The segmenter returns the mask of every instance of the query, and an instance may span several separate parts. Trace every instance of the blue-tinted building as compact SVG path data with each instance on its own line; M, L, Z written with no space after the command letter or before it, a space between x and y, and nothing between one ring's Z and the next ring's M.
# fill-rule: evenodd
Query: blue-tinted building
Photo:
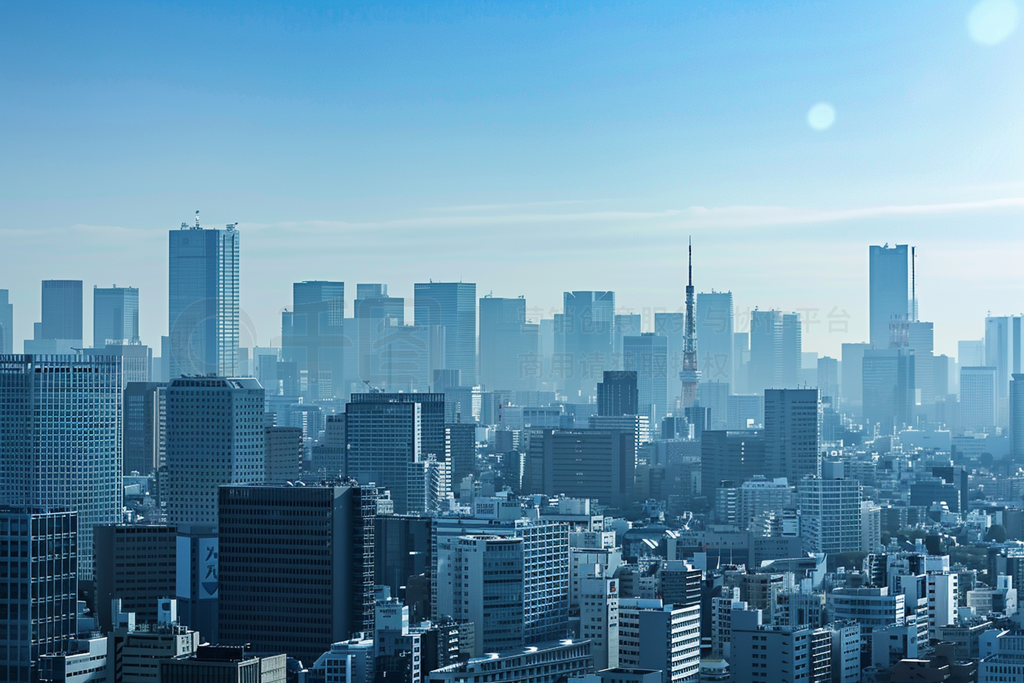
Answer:
M169 232L169 377L205 375L235 376L237 369L239 338L239 234L232 223L224 229L202 229L197 219L194 226L183 223L181 229Z
M444 329L445 341L445 368L461 371L461 385L472 386L477 383L476 336L477 331L476 296L476 285L472 283L441 283L430 282L414 284L414 318L417 325L428 327L439 326Z
M303 395L313 401L329 399L344 395L344 347L351 344L346 342L344 324L345 311L344 282L308 281L293 284L293 311L282 313L282 361L296 363L298 372L305 377Z

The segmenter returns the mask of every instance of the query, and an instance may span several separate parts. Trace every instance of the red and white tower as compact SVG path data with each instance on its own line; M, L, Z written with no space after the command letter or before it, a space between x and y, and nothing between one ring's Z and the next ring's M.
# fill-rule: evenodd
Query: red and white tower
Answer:
M685 333L683 360L683 368L678 375L682 385L682 390L680 404L682 410L692 407L696 402L698 384L700 377L700 372L698 368L695 326L695 298L692 274L692 242L688 246L688 282L686 289Z

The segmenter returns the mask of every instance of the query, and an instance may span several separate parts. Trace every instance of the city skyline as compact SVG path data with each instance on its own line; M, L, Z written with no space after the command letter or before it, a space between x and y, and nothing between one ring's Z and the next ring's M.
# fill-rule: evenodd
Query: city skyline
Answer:
M262 6L251 17L229 6L164 6L104 5L87 12L69 5L50 17L42 6L4 8L2 55L8 65L0 79L14 104L0 108L8 157L3 173L0 269L9 279L18 337L28 337L39 308L25 280L66 278L140 288L143 340L154 348L166 311L165 232L200 209L209 228L237 221L244 235L241 308L255 325L257 344L271 343L292 282L315 279L391 283L393 294L412 299L412 283L428 280L476 282L479 295L524 296L534 305L553 310L565 290L613 290L621 307L679 310L683 304L685 241L691 234L698 249L697 290L732 290L737 313L752 308L849 312L850 335L807 330L805 346L838 357L840 343L867 341L866 244L917 244L920 319L936 322L936 352L954 354L956 340L981 338L984 312L1016 314L1024 288L1013 279L1024 205L1024 139L1013 113L1024 107L1024 41L1015 20L995 34L970 17L993 3L954 2L932 9L874 4L760 8L728 3L712 14L691 7L606 5L590 11L410 4L382 9L352 5L347 12ZM209 47L202 61L178 49L180 36ZM809 117L819 102L831 106L835 120ZM181 110L184 122L169 128L166 116Z

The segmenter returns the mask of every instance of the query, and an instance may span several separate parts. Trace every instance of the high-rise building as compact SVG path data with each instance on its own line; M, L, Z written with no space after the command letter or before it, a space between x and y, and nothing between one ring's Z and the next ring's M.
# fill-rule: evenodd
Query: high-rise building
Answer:
M800 377L802 366L802 325L799 313L782 314L781 358L780 379L777 388L795 388L800 385Z
M410 495L416 484L409 479L414 471L411 467L432 457L439 463L447 464L445 437L444 393L355 393L346 408L346 414L347 474L365 485L372 482L391 491L396 513L417 512L425 511L410 508ZM444 482L449 489L451 484Z
M93 347L99 349L109 344L118 345L139 341L139 289L132 287L114 287L108 288L94 287L93 322Z
M760 610L733 610L731 616L731 655L729 661L733 680L754 683L772 683L776 681L801 681L807 683L832 683L832 632L827 628L776 626L762 624L762 614Z
M634 415L638 414L638 382L636 370L621 370L619 371L604 371L603 376L603 381L597 385L597 394L598 416L611 416Z
M479 300L479 329L480 383L488 390L535 390L537 385L539 362L539 329L537 325L528 323L526 317L526 298L500 298L485 296Z
M348 639L352 633L373 628L374 541L373 536L377 489L357 486L254 486L234 485L220 487L219 597L219 636L222 643L237 645L248 643L257 651L281 650L303 662L313 662L334 643Z
M445 368L461 371L462 385L475 386L477 376L477 340L476 285L472 283L441 283L430 282L414 284L414 316L416 324L424 327L439 326L444 330L445 342Z
M598 573L589 575L579 580L580 624L580 637L591 641L595 670L600 671L618 666L619 656L619 600L618 579L606 578L601 572L598 564ZM594 572L595 567L591 567L589 571Z
M138 343L112 344L98 348L87 348L82 350L82 355L87 358L115 357L120 360L122 368L122 388L127 388L127 384L133 382L142 382L147 383L153 380L153 364L152 351L148 346Z
M819 405L817 389L777 389L765 391L764 410L766 468L772 477L785 477L793 483L808 475L817 475L819 471Z
M261 483L265 480L264 409L264 391L256 380L214 377L174 378L167 389L166 448L167 476L166 496L168 521L174 523L217 524L217 486L230 484Z
M737 486L756 475L762 475L766 472L765 447L765 433L761 430L734 430L732 431L704 431L701 441L701 493L711 501L715 500L716 491L725 484Z
M840 394L839 374L839 360L826 356L818 359L817 366L817 387L821 398L830 397L833 408L837 405Z
M355 341L359 359L356 365L356 379L361 382L368 382L370 386L391 387L399 331L405 327L405 298L388 296L386 284L357 284L357 294L354 304L354 314L355 333L346 335Z
M524 613L524 586L525 576L523 539L489 534L471 534L452 539L444 544L439 544L437 605L439 614L460 621L470 621L476 626L475 656L514 648L525 644Z
M843 343L841 349L841 376L840 380L843 411L861 414L863 405L863 360L866 351L871 348L869 343Z
M301 384L304 388L303 395L312 401L324 400L344 396L344 359L346 340L344 325L345 311L345 291L343 282L315 281L293 283L293 310L282 312L282 327L281 350L283 362L296 362L297 370L305 380Z
M915 381L915 357L908 349L893 348L865 350L862 362L863 415L867 423L878 429L880 435L892 434L895 429L912 423L914 407Z
M890 325L895 321L908 321L910 317L910 251L907 245L898 245L890 248L887 244L883 246L871 246L869 254L869 322L870 330L869 341L875 349L888 349L890 345Z
M123 457L125 474L136 472L144 476L151 474L165 464L166 454L166 384L151 382L128 382L123 395Z
M699 594L696 599L679 604L664 604L661 599L650 599L624 598L619 600L619 666L626 668L661 670L663 683L679 683L696 680L700 661L700 633L701 611Z
M636 462L637 440L635 427L631 429L552 429L536 430L530 435L523 486L525 491L550 495L563 494L571 498L596 498L607 506L627 506L632 499Z
M169 231L169 344L168 355L169 377L218 375L224 377L236 376L237 371L239 339L239 252L240 235L233 223L222 229L205 229L200 227L197 213L195 225L182 224L181 229Z
M733 300L731 292L713 292L698 292L696 300L696 339L699 352L698 364L702 382L720 382L732 384L735 382L734 355L734 338Z
M1010 452L1014 457L1024 456L1024 374L1016 373L1012 377L1009 392L1009 422Z
M0 355L14 354L13 313L13 305L9 299L9 291L5 289L0 289Z
M40 333L35 338L49 340L76 340L79 347L83 338L83 318L82 280L43 280L42 285L42 311Z
M643 326L641 314L629 313L615 314L613 317L613 357L610 364L610 369L622 369L623 338L630 336L637 336L641 335Z
M1022 316L987 316L985 322L984 352L985 356L984 365L994 367L996 371L997 393L1000 398L1006 398L1011 374L1021 373L1022 343L1021 324Z
M801 531L804 538L804 547L807 552L822 553L832 555L844 553L860 552L862 547L862 514L863 488L859 481L845 478L841 463L824 463L822 477L810 475L802 478L797 482L798 506L801 512Z
M5 572L5 588L0 595L3 627L0 631L0 680L27 683L37 680L38 673L36 669L40 655L65 651L78 633L77 605L79 578L78 516L76 512L59 511L53 506L0 506L0 545L6 550L0 554Z
M122 612L133 612L141 623L156 623L158 619L158 603L160 599L175 596L177 587L177 530L175 526L159 524L113 524L96 526L94 543L96 614L101 632L107 633L116 626L116 614L112 614L112 600L120 600Z
M997 425L998 387L998 368L989 366L975 367L963 366L960 373L960 414L959 425L961 429L973 431L983 431L992 429Z
M72 356L9 355L0 358L0 442L4 451L0 461L0 502L74 510L78 513L79 574L82 581L93 578L93 529L96 525L120 522L122 513L123 495L121 365L117 359L106 357L88 359Z
M783 388L782 380L783 374L783 316L781 312L773 310L765 311L755 310L751 312L750 329L750 354L748 392L760 394L771 388Z
M639 336L628 336L623 338L623 370L636 372L638 399L638 413L647 415L652 425L669 414L668 389L668 361L667 338L651 333L646 333Z
M301 476L304 449L303 444L303 433L301 427L266 426L264 440L265 448L265 482L269 484L284 484L299 480Z
M614 291L574 291L563 293L563 313L555 316L555 362L552 369L558 379L558 386L571 402L595 396L597 383L602 377L603 371L610 368L613 341L615 298Z

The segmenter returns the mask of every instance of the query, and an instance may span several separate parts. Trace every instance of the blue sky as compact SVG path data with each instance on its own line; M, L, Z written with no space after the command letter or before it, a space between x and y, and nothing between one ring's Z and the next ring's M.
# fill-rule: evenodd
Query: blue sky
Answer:
M39 308L39 279L64 278L141 287L143 340L155 346L166 325L166 233L200 209L205 224L241 223L243 306L259 344L271 343L294 280L329 279L388 283L393 294L411 297L413 281L474 280L481 294L526 295L531 308L551 312L566 289L613 289L623 309L681 307L685 238L695 239L697 289L733 290L738 313L754 307L808 311L805 349L836 355L841 342L863 340L867 330L867 255L869 243L917 243L921 317L935 321L938 351L955 354L955 340L981 337L984 313L1021 313L1024 200L1024 53L1019 0L986 0L996 45L972 39L969 17L978 2L504 3L6 3L0 6L0 288L12 289L18 337L29 336ZM820 132L808 126L807 111L821 101L835 108L835 124ZM845 334L826 322L843 312L850 314Z

